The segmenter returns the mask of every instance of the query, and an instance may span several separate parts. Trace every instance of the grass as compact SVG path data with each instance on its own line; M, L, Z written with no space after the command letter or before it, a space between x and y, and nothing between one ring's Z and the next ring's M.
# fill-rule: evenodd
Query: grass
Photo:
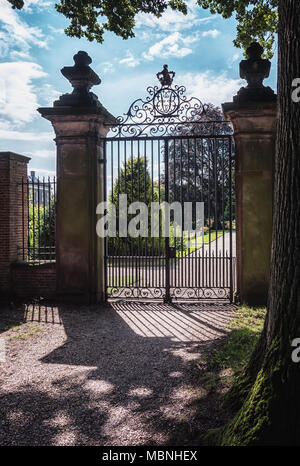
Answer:
M218 231L218 235L216 231L217 230L210 230L210 232L211 233L207 232L203 235L203 245L202 242L202 237L196 241L196 239L191 239L190 242L190 248L182 251L177 251L176 256L179 257L188 255L199 249L201 249L203 246L208 244L214 241L218 238L223 236L223 231ZM228 232L230 230L224 230L224 234Z
M236 317L229 324L230 333L227 341L222 348L216 351L215 358L215 362L220 369L224 369L229 368L233 369L234 373L239 373L247 362L257 342L263 327L266 309L255 309L244 307L238 309Z
M234 318L227 326L228 334L221 344L210 354L205 359L207 372L200 380L204 385L206 389L212 390L225 388L229 388L249 360L251 354L258 340L263 327L266 310L261 308L249 308L244 306L238 308Z
M22 327L21 326L19 322L11 322L2 327L0 327L0 332L5 332L11 330L18 330Z
M217 235L215 230L211 230L209 236L209 232L205 233L204 236L204 244L209 244L211 242L216 240ZM218 238L222 236L223 236L223 231L218 231ZM224 230L224 234L228 232L228 230Z
M9 336L8 336L7 340L18 339L26 340L27 339L39 332L44 332L45 330L33 325L32 324L29 328L25 329L26 330L22 332L18 331L21 329L21 326L18 327L13 329L13 333Z
M0 328L0 332L9 332L8 336L6 338L7 340L20 339L25 340L29 338L39 332L44 332L45 330L40 327L39 327L32 323L24 322L11 322Z

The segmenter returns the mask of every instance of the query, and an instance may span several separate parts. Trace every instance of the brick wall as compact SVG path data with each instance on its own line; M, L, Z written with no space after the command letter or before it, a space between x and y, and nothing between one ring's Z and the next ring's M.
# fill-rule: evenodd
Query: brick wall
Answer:
M27 230L23 231L23 222L27 226L27 190L25 186L22 190L22 180L27 181L27 165L30 159L22 155L9 152L0 152L0 300L14 296L19 298L50 297L54 297L56 290L56 263L37 264L31 265L24 262L16 262L22 257L18 257L18 247L27 244Z
M9 214L9 171L8 162L5 158L0 158L0 289L2 293L6 292L9 286L9 276L7 272L7 268L9 265L9 222L8 218Z
M10 264L17 259L17 247L22 245L23 240L22 215L27 215L26 208L23 212L24 191L22 194L22 177L25 181L27 177L27 165L30 158L10 152L0 152L0 298L11 294L11 273Z
M12 288L12 292L15 297L22 298L36 298L40 297L49 298L54 297L56 292L56 264L54 263L37 264L31 265L27 263L18 262L12 264L11 268Z

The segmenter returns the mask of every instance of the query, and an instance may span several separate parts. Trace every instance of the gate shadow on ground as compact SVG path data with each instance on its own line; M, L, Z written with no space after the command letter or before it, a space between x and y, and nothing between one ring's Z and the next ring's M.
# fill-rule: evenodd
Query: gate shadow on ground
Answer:
M2 428L0 434L0 444L31 445L79 444L92 445L161 445L171 443L191 444L199 425L194 425L191 419L195 410L203 407L202 414L207 426L215 427L218 423L214 412L216 408L211 402L205 403L205 393L196 398L198 374L194 361L213 344L225 336L224 326L230 317L232 306L222 305L177 304L173 305L133 302L117 302L107 306L91 308L59 306L38 314L34 318L34 313L26 317L46 323L46 316L51 315L52 323L62 323L67 337L62 346L55 346L46 356L40 357L38 347L36 349L34 370L28 366L29 377L19 378L10 391L1 394L1 410ZM50 334L58 330L59 324L49 327Z

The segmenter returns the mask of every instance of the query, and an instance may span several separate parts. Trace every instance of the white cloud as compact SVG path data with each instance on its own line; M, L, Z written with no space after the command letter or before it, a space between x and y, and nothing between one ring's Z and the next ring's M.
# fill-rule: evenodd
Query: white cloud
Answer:
M43 169L39 168L31 167L31 164L29 167L30 172L31 171L35 171L36 176L47 177L51 177L56 175L56 171L54 170Z
M29 122L37 115L36 110L38 106L37 98L32 81L39 78L45 77L46 73L42 69L40 65L32 62L23 62L14 62L0 63L0 70L2 94L2 105L0 109L0 118L4 118L14 124L17 124Z
M127 51L126 55L127 56L119 61L120 64L124 64L128 66L129 67L134 67L138 65L139 64L139 60L133 56L133 54L129 51Z
M24 0L24 11L28 12L32 12L33 11L33 7L36 8L37 8L40 10L45 9L52 5L53 2L45 0Z
M54 101L58 99L63 93L63 92L55 90L50 84L46 83L42 86L39 86L39 90L38 97L39 95L40 104L44 106L52 107Z
M10 58L14 60L30 60L30 58L31 58L29 53L21 51L13 50L10 54Z
M52 150L43 149L28 152L30 151L24 153L24 155L25 155L32 158L34 157L35 158L49 159L53 159L56 157L56 153L54 149Z
M213 75L211 72L207 71L202 73L188 73L178 76L178 82L183 82L188 91L190 96L198 97L203 103L211 103L220 106L221 103L225 102L232 101L232 98L243 84L242 80L229 78L225 73L218 75Z
M5 105L6 97L6 90L5 81L2 79L0 79L0 106L4 106Z
M101 72L105 74L114 72L115 71L115 67L114 67L113 63L109 62L103 62L100 64L101 70Z
M51 25L48 25L49 30L55 33L56 34L64 34L64 29L62 28L56 28Z
M161 29L163 31L168 32L171 30L175 30L179 31L192 28L192 27L201 23L206 23L213 20L213 16L203 18L199 18L198 15L199 7L196 9L189 7L187 16L177 11L175 11L169 8L158 18L151 14L147 13L139 13L136 17L136 28L148 27L157 29Z
M40 132L36 133L36 132L17 131L9 129L1 128L2 125L0 123L0 138L1 140L24 141L46 141L48 142L53 140L54 138L54 133L52 132Z
M5 0L0 0L0 22L2 30L0 33L0 49L2 56L6 56L11 49L15 53L19 51L26 54L29 52L31 45L35 45L42 48L47 48L47 41L43 33L40 28L29 26L27 23L20 19L16 10L12 9L10 4Z
M202 36L205 37L209 37L216 38L220 33L220 31L216 29L212 29L214 30L210 30L202 32Z
M192 53L192 49L187 46L198 40L198 35L184 37L182 34L176 31L155 44L149 48L148 52L144 53L143 57L149 60L153 60L155 56L158 57L167 58L171 56L181 58L187 55Z
M164 34L162 33L155 33L151 31L147 30L148 31L140 31L142 32L138 34L138 38L141 40L145 41L149 41L152 40L152 41L160 39L164 37Z
M229 67L233 67L232 66L241 56L241 54L239 53L235 53L233 56L227 59L227 63Z

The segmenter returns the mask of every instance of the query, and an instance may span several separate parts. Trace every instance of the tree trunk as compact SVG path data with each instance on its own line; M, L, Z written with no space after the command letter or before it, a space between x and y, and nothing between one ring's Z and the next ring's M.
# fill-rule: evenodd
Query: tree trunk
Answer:
M278 104L279 108L277 138L275 172L274 212L271 274L268 309L264 328L261 338L248 366L227 397L227 403L239 410L233 420L223 429L209 433L207 437L209 442L225 445L300 445L300 363L293 362L291 356L293 349L291 342L296 338L300 338L300 159L300 103L292 102L292 81L300 76L300 0L279 0L279 23Z

